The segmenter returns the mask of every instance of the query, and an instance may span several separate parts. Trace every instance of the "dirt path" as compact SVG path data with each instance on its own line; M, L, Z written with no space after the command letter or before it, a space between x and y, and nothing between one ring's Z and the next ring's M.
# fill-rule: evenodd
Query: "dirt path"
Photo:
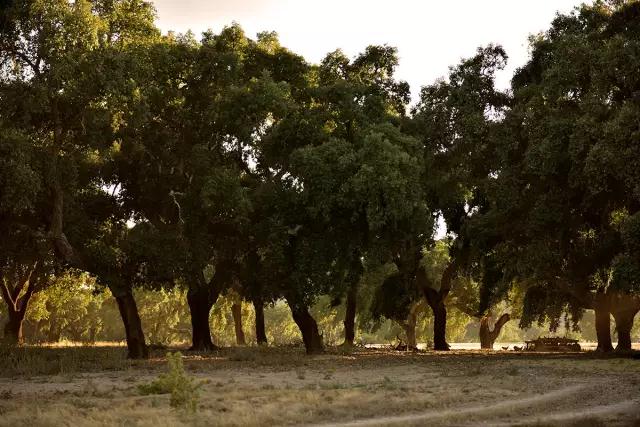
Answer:
M428 421L432 422L439 419L464 416L473 414L476 415L516 409L520 407L530 407L543 403L557 400L570 395L576 395L586 387L583 385L569 387L530 397L506 400L495 404L453 408L406 415L385 417L375 417L342 423L315 424L314 426L358 427L369 426L389 425L413 423L424 421Z

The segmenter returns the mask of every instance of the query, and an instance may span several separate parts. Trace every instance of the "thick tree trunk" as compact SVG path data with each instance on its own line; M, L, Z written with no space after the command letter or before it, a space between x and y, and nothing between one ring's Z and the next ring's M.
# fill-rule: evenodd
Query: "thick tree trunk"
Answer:
M612 311L615 321L618 340L616 351L632 351L631 330L633 328L634 318L638 311L638 307L628 306L621 309Z
M609 352L613 350L610 328L610 305L609 298L603 293L598 293L595 297L594 305L595 317L595 324L598 343L597 347L597 351L605 352Z
M355 336L355 322L357 303L357 284L353 284L349 289L347 294L346 305L346 309L344 322L344 326L345 336L344 345L348 346L352 346L354 344Z
M128 357L132 359L143 359L148 358L148 351L142 326L135 300L131 292L126 293L115 297L118 305L119 310L125 329L128 352Z
M427 301L433 312L434 318L434 350L443 351L448 351L450 348L446 340L446 315L447 317L446 307L444 303L444 296L432 288L426 288L424 291Z
M505 312L498 320L494 326L493 330L491 329L490 324L491 315L484 316L480 321L480 340L482 349L487 349L492 350L496 340L500 334L502 328L510 319L510 315Z
M258 299L254 299L253 302L255 313L255 320L256 340L258 345L267 345L267 340L265 324L264 313L264 304L262 300Z
M12 345L20 345L24 344L23 331L23 322L25 313L20 310L9 310L7 322L4 328L4 340L5 344Z
M489 322L489 316L485 316L481 318L480 323L479 338L480 336L481 349L493 349L494 341L492 340L490 327Z
M315 354L322 353L324 349L321 335L319 334L317 324L315 320L311 315L305 305L293 302L291 300L287 300L292 313L293 318L295 322L300 329L307 354Z
M217 349L212 340L209 319L210 311L218 297L218 292L214 290L212 286L199 286L194 288L190 288L187 293L187 300L190 310L192 329L192 345L189 350L194 351L211 351Z
M237 302L232 305L231 310L234 321L235 332L236 338L236 344L240 346L246 345L245 335L242 326L242 307L241 303Z

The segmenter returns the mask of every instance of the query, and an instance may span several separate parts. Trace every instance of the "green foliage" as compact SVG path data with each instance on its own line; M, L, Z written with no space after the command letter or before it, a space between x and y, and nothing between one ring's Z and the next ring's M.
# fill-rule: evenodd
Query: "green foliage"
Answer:
M138 385L138 390L142 395L157 394L170 394L170 404L172 408L183 410L190 413L195 413L197 409L199 397L199 388L202 384L195 384L194 380L186 375L183 364L181 352L166 353L168 368L168 372L160 375L157 379L150 383Z

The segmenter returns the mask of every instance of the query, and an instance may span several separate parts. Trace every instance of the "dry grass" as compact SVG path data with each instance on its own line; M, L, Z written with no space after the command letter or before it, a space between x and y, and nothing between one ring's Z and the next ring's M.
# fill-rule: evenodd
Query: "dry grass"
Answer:
M196 414L171 409L169 394L141 395L138 386L152 381L167 368L163 352L157 351L149 361L133 363L124 360L124 349L116 347L78 347L73 348L28 348L2 354L13 361L3 375L11 377L0 381L0 425L33 427L55 425L91 426L100 425L164 426L199 425L304 425L355 421L355 425L474 425L480 423L514 425L629 425L640 415L640 373L640 363L634 359L601 358L594 354L566 355L546 355L514 353L484 353L477 351L407 353L358 349L346 352L338 348L320 356L308 357L298 348L233 348L207 354L188 354L183 361L187 375L202 384ZM611 406L631 401L631 406Z

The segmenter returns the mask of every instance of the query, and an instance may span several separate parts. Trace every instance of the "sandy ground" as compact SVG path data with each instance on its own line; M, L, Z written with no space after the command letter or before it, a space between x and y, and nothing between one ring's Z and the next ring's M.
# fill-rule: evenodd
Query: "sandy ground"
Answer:
M188 355L184 358L187 373L201 383L196 414L169 407L169 395L141 395L137 385L150 382L167 368L160 351L150 361L110 365L114 370L102 371L83 364L80 370L68 365L55 375L20 375L10 378L0 378L0 426L79 426L112 425L126 426L235 425L314 425L363 426L386 425L574 425L578 426L640 425L640 360L627 358L602 358L593 353L571 354L540 354L468 351L404 353L378 349L357 350L349 353L334 350L326 355L307 357L299 349L255 348L238 348L205 355ZM105 357L120 357L111 348Z

